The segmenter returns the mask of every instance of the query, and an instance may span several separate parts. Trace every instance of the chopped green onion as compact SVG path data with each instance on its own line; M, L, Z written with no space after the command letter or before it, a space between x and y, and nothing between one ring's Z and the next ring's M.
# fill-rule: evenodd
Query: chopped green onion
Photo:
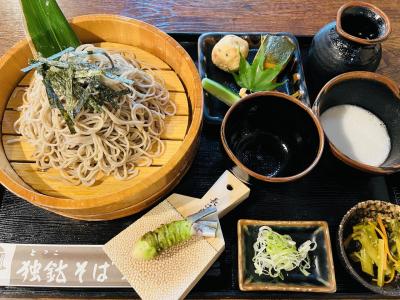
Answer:
M301 245L297 250L296 247L296 242L288 235L282 235L274 231L269 226L260 226L257 240L253 246L255 253L253 260L256 274L261 275L263 274L274 278L278 277L284 279L282 271L290 271L297 268L307 277L310 273L307 271L310 267L310 263L308 255L308 252L316 249L317 245L315 242L308 240Z

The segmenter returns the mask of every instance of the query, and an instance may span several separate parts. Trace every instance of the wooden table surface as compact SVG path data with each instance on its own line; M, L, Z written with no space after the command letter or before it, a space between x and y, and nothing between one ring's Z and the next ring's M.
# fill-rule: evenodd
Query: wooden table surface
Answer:
M75 0L58 0L59 5L68 18L79 15L104 13L121 15L139 19L154 25L165 31L190 32L223 31L287 31L299 35L313 35L325 24L335 19L337 9L347 1L329 0L256 0L252 1L240 0L223 1L207 0L94 0L87 1ZM392 24L392 34L384 44L384 53L379 72L391 77L400 85L400 73L397 69L400 65L400 0L369 0L388 14ZM6 50L24 36L21 12L18 0L0 0L0 55L4 54Z

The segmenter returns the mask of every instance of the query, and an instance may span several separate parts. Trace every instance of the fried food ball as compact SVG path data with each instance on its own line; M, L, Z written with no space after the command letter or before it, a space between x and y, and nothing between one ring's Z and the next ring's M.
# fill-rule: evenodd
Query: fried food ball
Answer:
M217 43L215 45L212 51L212 62L219 68L227 72L234 72L238 71L239 67L240 58L239 51L244 58L247 58L249 50L249 46L247 41L235 35L226 35Z

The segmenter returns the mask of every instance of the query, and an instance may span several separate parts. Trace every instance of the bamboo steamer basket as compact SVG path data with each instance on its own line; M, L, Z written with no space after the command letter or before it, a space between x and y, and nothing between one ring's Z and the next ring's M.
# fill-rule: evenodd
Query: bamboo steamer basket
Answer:
M118 181L112 176L103 177L93 186L71 186L60 180L57 170L51 169L45 172L38 170L31 156L34 150L30 144L23 141L11 144L6 142L17 137L13 125L19 114L17 108L22 102L22 95L30 82L32 74L25 75L20 71L27 63L32 56L27 39L20 41L0 59L0 113L2 121L0 157L0 182L13 193L35 205L67 217L84 220L109 220L131 215L148 207L174 188L185 174L194 158L198 145L202 122L203 99L201 83L196 67L188 54L174 39L158 29L141 21L114 15L88 15L72 18L71 24L82 43L96 43L105 48L129 55L134 55L142 62L153 67L158 76L163 78L177 109L176 115L166 119L166 128L161 137L166 145L166 152L160 157L154 159L151 167L142 167L138 176L128 181Z

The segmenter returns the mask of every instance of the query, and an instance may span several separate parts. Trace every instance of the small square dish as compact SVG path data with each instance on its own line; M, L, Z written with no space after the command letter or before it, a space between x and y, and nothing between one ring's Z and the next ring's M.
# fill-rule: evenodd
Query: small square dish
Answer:
M220 83L228 87L236 92L240 89L236 84L232 75L219 69L212 63L211 56L212 49L219 40L226 35L231 34L237 35L247 41L249 45L249 51L248 60L252 61L260 45L262 35L273 34L268 32L252 33L216 32L203 33L199 38L198 43L198 65L200 77L203 78L207 77ZM288 64L278 77L279 82L285 81L285 84L278 88L278 91L288 94L299 92L299 100L308 106L310 106L309 96L306 85L302 62L299 44L295 36L289 33L274 33L273 35L288 37L296 46L292 57ZM222 123L223 118L229 107L212 96L205 92L204 95L204 113L205 121L212 124L218 124Z
M334 293L336 290L336 285L333 260L328 226L325 221L264 221L243 219L238 221L238 273L240 290L245 291L276 291L311 292ZM311 274L306 276L297 268L289 272L283 272L284 279L270 277L266 275L259 275L255 273L255 268L252 260L254 255L253 244L256 242L260 226L269 226L274 231L282 235L287 234L296 242L296 249L304 242L308 240L314 241L317 245L315 250L309 252L310 265L310 269L306 270Z

